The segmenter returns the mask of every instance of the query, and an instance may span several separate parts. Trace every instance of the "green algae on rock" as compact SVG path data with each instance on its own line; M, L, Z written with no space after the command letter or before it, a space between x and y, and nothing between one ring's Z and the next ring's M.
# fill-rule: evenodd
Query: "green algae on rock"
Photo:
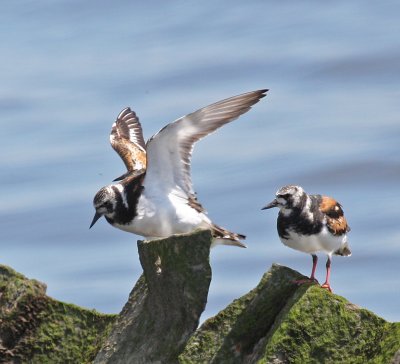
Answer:
M139 241L138 246L140 261L144 272L132 291L128 301L113 327L110 335L104 343L94 362L98 364L110 363L114 364L143 363L176 363L178 356L183 350L187 341L198 325L201 314L205 308L211 277L211 268L209 264L209 256L212 239L211 232L207 230L192 233L172 236L168 238L146 242Z
M6 266L0 266L0 362L17 363L90 363L99 349L105 334L115 318L115 315L105 315L92 310L87 310L74 305L61 302L46 296L46 286L42 283L35 280L30 280Z
M314 286L307 289L303 292L296 292L287 305L291 305L290 310L284 310L279 317L268 339L263 356L265 363L278 359L284 362L297 363L317 363L330 362L337 363L341 362L350 363L389 363L400 346L399 324L391 324L367 310L355 306L342 297L333 294ZM391 347L389 342L397 336Z
M181 363L342 363L394 363L396 352L400 351L400 323L389 323L367 310L359 308L341 297L330 293L313 284L307 284L299 287L290 281L301 278L300 274L288 268L277 265L273 265L269 272L265 274L257 287L242 297L236 300L214 317L207 320L190 339L184 351L179 358Z
M149 242L138 242L139 255L144 271L131 293L128 301L118 317L101 314L57 301L45 295L46 285L34 280L29 280L7 267L0 266L0 363L90 363L94 358L96 364L161 363L165 364L212 363L377 363L400 364L400 323L389 323L369 311L352 304L342 297L330 293L311 283L299 286L291 282L305 277L292 269L275 264L265 273L257 287L234 301L215 316L207 320L197 329L199 318L205 306L211 277L209 258L211 234L208 230Z

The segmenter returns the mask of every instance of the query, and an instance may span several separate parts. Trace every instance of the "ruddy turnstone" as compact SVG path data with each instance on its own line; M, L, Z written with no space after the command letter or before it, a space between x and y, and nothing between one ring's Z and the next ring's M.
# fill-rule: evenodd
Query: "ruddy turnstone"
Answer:
M343 212L342 207L337 201L330 197L318 195L308 195L301 186L289 185L281 188L277 191L275 199L262 209L269 209L277 206L280 210L277 221L277 227L279 236L283 244L292 248L312 255L313 264L311 275L309 280L317 282L315 274L318 258L316 252L323 252L327 254L326 273L326 278L325 282L321 287L325 288L332 292L330 285L330 272L332 255L350 256L351 252L347 240L347 234L350 230ZM308 281L298 281L295 283L304 283Z
M264 89L235 96L212 104L180 118L166 126L144 143L141 126L136 114L128 108L122 111L113 125L110 137L111 145L123 160L128 172L116 179L121 181L101 188L95 196L93 202L96 212L90 227L102 216L113 226L122 230L140 235L149 240L166 237L174 234L187 233L199 228L211 229L213 236L213 245L220 244L246 247L240 240L246 239L244 235L233 233L213 223L198 200L192 186L190 169L191 155L196 142L225 124L234 120L246 112L264 96L268 90Z

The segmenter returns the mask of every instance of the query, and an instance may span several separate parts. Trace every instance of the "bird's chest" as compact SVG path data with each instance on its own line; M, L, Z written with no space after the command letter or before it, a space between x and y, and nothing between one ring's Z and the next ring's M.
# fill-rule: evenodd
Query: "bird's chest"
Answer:
M136 215L134 219L131 223L132 229L139 234L148 237L163 237L175 234L188 232L201 223L200 215L188 205L187 201L177 196L173 193L169 194L150 194L145 190L143 194L139 198L136 210Z
M277 222L277 227L279 236L283 244L297 250L309 253L320 250L321 246L320 241L320 236L323 229L323 222L318 219L312 214L305 215L299 212L298 213L294 212L290 214L281 213L280 211Z
M314 253L318 251L322 250L322 246L320 236L320 234L308 235L303 235L289 230L285 236L286 237L280 237L282 243L287 246L293 249L307 253Z
M306 214L299 212L294 211L290 214L286 214L282 212L280 212L278 217L277 224L278 233L281 238L288 239L291 233L294 236L307 236L319 234L321 232L324 225L324 221L321 217L311 213Z
M278 218L278 233L283 244L293 249L312 254L319 251L323 251L327 253L331 252L337 249L341 246L343 238L334 236L329 232L326 226L326 221L323 219L319 219L316 215L310 216L286 216L282 214Z
M134 204L127 209L117 209L115 214L111 220L107 219L113 226L125 231L144 236L153 236L157 237L161 236L159 230L162 229L162 222L165 218L166 213L165 208L160 207L160 202L150 200L143 192L137 199Z

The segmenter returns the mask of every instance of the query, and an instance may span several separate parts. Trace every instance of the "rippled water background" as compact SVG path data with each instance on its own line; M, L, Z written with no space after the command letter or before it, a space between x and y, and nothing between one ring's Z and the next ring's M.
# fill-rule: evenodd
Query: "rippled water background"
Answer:
M269 94L247 114L197 145L193 157L193 180L200 199L214 221L234 231L247 233L248 250L217 246L211 253L213 277L205 318L216 313L233 299L253 288L274 261L310 274L311 257L283 246L279 241L275 226L277 211L260 211L261 207L272 199L277 188L288 183L301 184L308 192L332 195L342 203L352 229L349 237L354 255L349 258L335 257L332 268L332 285L335 292L391 321L400 321L400 229L399 225L400 135L400 5L397 1L375 2L353 1L322 2L226 1L203 3L188 1L142 3L123 1L59 1L3 2L0 13L0 111L1 133L0 158L0 263L10 265L27 276L47 282L50 296L105 312L119 312L141 272L136 245L137 236L114 229L103 220L89 231L88 227L93 215L92 199L96 191L124 171L124 166L108 144L111 123L122 108L129 105L139 114L147 139L168 122L215 101L258 88L270 88ZM324 278L325 260L322 256L317 273L321 282Z

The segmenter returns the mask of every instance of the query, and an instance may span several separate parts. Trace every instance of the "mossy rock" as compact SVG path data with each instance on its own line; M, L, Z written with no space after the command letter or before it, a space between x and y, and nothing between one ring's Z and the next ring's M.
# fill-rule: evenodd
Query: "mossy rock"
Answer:
M0 362L17 363L90 363L101 346L102 342L116 316L101 314L93 310L84 309L74 305L61 302L46 296L46 286L42 283L35 280L30 280L6 266L0 266Z
M291 282L304 277L292 270L275 264L263 277L258 286L247 294L236 300L214 317L207 320L190 339L184 351L179 357L180 363L327 363L399 363L395 357L400 351L400 323L389 323L367 310L355 306L342 297L332 294L314 284L296 285Z
M211 277L209 262L209 251L212 237L209 231L199 231L194 233L146 243L138 242L139 254L144 271L117 320L115 315L105 315L46 297L46 286L38 281L29 279L5 266L0 266L0 363L91 363L153 363L223 363L383 363L400 364L400 323L389 323L368 310L363 309L313 284L296 285L292 282L305 277L289 268L274 264L253 290L233 302L215 316L207 320L197 329L198 319L205 306Z
M297 291L277 318L276 322L265 341L262 357L259 363L372 363L390 363L400 348L400 323L389 323L367 310L354 305L342 297L330 293L316 286L312 286Z
M177 358L184 348L188 339L198 327L200 317L206 305L209 287L211 280L211 268L209 262L210 248L212 240L211 232L207 230L200 230L189 234L175 235L165 239L138 242L139 258L144 271L131 293L128 301L115 323L109 336L105 341L102 348L96 356L94 363L99 364L122 364L177 363Z

